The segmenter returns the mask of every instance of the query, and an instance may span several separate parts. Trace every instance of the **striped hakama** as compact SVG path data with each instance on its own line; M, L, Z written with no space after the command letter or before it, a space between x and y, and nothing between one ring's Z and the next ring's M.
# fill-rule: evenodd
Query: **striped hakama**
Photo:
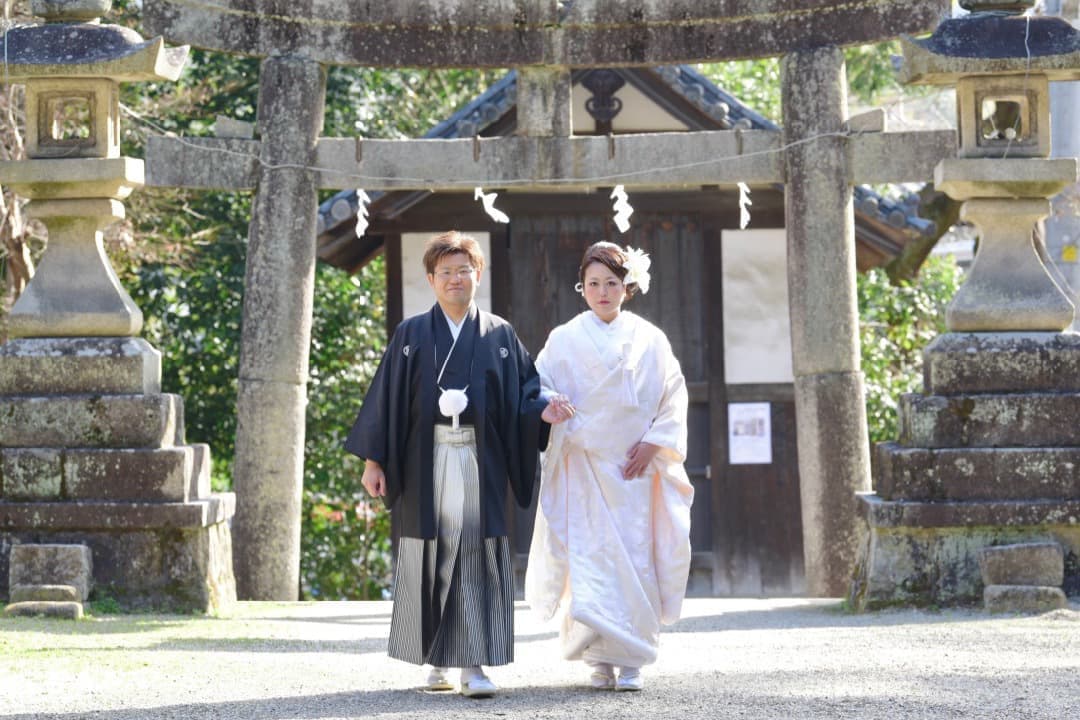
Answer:
M392 616L388 650L388 656L408 662L446 667L507 664L513 660L513 575L507 537L483 538L481 517L475 431L470 425L458 429L436 424L434 433L434 482L437 537L433 539L403 537L399 539Z

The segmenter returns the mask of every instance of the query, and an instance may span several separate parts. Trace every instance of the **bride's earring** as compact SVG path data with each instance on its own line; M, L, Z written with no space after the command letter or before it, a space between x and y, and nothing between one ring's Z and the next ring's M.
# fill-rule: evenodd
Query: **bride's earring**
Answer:
M580 293L578 294L583 294L583 283L579 282L575 284L574 288L575 292Z

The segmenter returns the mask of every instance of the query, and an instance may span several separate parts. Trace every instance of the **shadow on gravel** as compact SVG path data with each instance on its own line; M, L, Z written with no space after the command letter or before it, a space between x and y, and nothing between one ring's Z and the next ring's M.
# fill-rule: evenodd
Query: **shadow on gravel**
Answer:
M174 704L160 707L51 714L49 720L310 720L391 716L402 718L460 718L493 717L522 720L633 718L788 718L832 720L839 718L887 718L891 720L1004 719L1053 720L1069 716L1066 694L1077 687L1075 668L1060 670L1035 669L1006 676L989 677L959 673L909 673L898 686L883 685L879 679L837 677L824 686L806 673L732 674L708 672L656 678L640 694L597 691L574 685L504 688L496 698L472 701L453 692L431 693L416 689L343 692L294 697L272 697L242 701ZM42 720L38 714L0 714L2 720Z
M0 618L0 630L17 632L22 631L68 636L75 635L93 635L130 634L142 632L156 632L165 629L183 626L193 620L215 622L213 618L178 616L161 616L117 615L91 616L75 622L65 619L39 618Z
M550 640L559 637L559 632L555 630L552 631L539 633L525 634L518 632L515 633L515 643L519 643L538 642Z
M170 640L135 648L129 645L109 646L95 645L92 651L96 653L121 653L165 651L219 653L291 653L346 654L359 655L387 652L387 638L369 638L353 640L324 641L318 640L286 640L274 638L191 638ZM52 653L68 649L58 643L40 649L40 653ZM0 713L0 719L6 717Z
M817 609L776 608L772 609L736 611L706 616L694 616L683 618L672 626L663 628L665 633L701 633L740 630L796 629L839 627L880 627L910 625L950 624L976 622L991 622L1002 616L991 616L976 608L954 609L941 611L906 609L861 613L853 613L842 610L839 606Z
M299 616L258 616L259 621L303 622L325 624L368 625L387 625L392 617L390 613L376 614L328 616L311 617Z
M537 688L504 688L492 699L468 699L455 692L429 692L418 688L314 695L299 697L276 697L245 701L179 704L159 707L50 714L49 720L246 720L310 720L374 717L386 714L402 718L471 718L488 716L525 719L583 717L639 717L635 700L642 699L642 694L602 692L579 686L561 686ZM0 714L1 720L44 720L40 714ZM617 711L614 716L604 712L605 708Z
M264 638L244 638L202 639L194 638L169 640L151 646L147 649L168 651L243 652L291 653L333 653L364 654L387 651L387 638L366 638L351 640L311 640Z

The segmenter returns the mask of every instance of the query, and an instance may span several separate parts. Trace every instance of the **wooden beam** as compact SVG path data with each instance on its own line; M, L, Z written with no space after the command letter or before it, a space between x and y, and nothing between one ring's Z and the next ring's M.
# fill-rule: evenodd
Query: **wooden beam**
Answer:
M617 184L672 188L709 185L784 183L784 158L780 132L731 130L682 133L627 134L610 137L580 136L565 138L520 136L445 140L373 140L322 138L315 153L321 189L363 188L367 190L467 190L478 185L493 188L605 187ZM154 137L147 142L147 185L225 190L251 190L255 185L258 168L258 140ZM855 134L846 138L854 184L929 181L939 160L956 155L955 131L936 131Z
M855 134L848 139L849 164L854 184L870 184L916 182L928 182L933 179L934 169L942 159L955 157L958 148L955 130L935 130L904 132Z
M479 185L495 188L504 187L645 185L674 187L729 182L766 183L783 181L783 162L778 131L706 131L690 133L658 133L611 136L545 137L511 137L441 140L364 140L359 162L355 140L328 139L321 141L316 153L323 188L362 187L366 189L466 189Z
M723 183L773 183L782 181L783 154L779 152L780 134L775 131L732 131L622 135L609 137L534 138L518 136L445 140L371 140L323 138L315 151L319 186L326 189L363 188L367 190L465 190L480 185L495 188L610 186L616 184L677 187ZM258 142L229 140L230 147L222 151L223 141L156 136L147 145L147 165L154 167L147 184L157 186L244 190L254 187L258 158L236 152L236 142L253 143L246 151L257 152Z
M203 189L240 191L254 189L259 173L260 142L256 140L225 138L181 138L174 136L152 136L148 138L146 149L146 185L153 187L179 187Z
M143 0L143 27L173 42L244 55L302 54L323 64L388 67L456 67L499 68L541 65L572 67L643 66L742 59L780 55L816 47L866 44L930 30L949 12L950 0L643 0L623 3L610 0L578 0L561 6L553 0L460 0L377 2L367 0L291 3L269 0Z

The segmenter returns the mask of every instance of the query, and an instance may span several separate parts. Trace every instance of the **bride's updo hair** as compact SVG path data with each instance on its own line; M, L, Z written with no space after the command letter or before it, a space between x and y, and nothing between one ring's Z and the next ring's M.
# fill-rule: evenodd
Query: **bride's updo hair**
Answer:
M623 282L629 271L623 266L628 261L628 256L624 249L613 243L605 241L595 243L587 248L582 259L579 271L579 281L583 286L587 268L594 263L599 263L605 266ZM634 282L625 285L625 298L630 299L638 291L638 284Z

